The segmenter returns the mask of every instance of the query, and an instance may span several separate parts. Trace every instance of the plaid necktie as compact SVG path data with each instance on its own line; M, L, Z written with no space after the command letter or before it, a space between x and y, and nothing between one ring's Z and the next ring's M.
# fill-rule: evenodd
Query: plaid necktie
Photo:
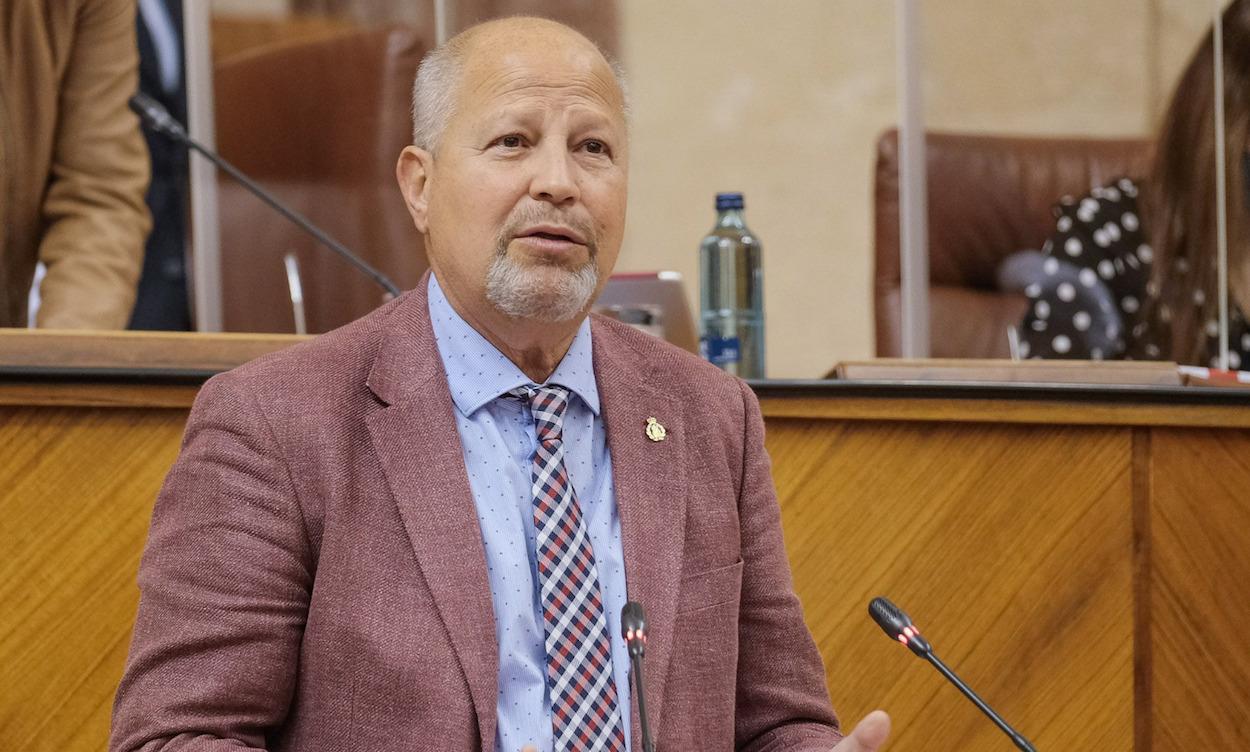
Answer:
M556 752L591 750L626 751L611 662L610 642L593 551L563 459L562 424L569 395L564 387L530 385L511 391L512 395L529 402L536 424L538 446L533 459L532 472L537 565L544 622L548 680Z

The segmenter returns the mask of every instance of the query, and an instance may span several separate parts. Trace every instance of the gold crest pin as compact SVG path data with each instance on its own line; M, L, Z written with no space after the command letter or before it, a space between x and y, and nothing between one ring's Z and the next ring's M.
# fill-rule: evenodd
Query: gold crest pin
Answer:
M649 417L646 422L645 431L647 437L654 442L660 442L665 440L667 433L666 428L653 417Z

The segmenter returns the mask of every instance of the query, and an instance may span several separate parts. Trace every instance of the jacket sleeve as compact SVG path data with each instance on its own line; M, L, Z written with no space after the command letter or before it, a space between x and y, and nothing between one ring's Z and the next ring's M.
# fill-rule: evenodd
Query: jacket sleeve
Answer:
M757 399L745 382L739 382L744 404L744 451L739 503L743 567L740 620L736 726L736 749L763 752L782 750L830 750L841 738L837 719L832 710L824 678L823 662L803 618L802 608L795 593L782 534L780 513L764 442L764 426Z
M159 494L139 572L140 604L126 670L115 700L110 750L216 750L263 749L267 737L284 722L294 691L300 647L313 583L314 555L298 499L278 442L255 399L232 388L228 378L215 377L201 391L190 417L181 452Z
M44 228L38 254L48 271L41 285L38 325L44 328L122 329L127 325L133 305L150 219L143 197L150 177L148 157L136 116L128 110L127 100L137 89L138 61L134 0L88 0L80 4L72 49L61 82L58 119L48 185L41 209Z

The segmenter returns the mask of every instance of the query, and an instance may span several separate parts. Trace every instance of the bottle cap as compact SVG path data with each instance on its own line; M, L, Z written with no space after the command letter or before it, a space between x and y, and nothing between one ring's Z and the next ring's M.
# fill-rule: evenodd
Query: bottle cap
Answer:
M721 211L735 209L740 210L744 208L744 203L743 194L738 192L720 193L716 194L716 210Z

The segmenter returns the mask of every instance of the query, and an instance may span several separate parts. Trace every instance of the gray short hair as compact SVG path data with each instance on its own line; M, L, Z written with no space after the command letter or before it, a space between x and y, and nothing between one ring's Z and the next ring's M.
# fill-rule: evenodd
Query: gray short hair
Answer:
M419 65L414 83L412 96L413 144L422 149L433 152L454 109L456 89L462 74L464 54L457 37L437 47L426 54Z
M454 111L457 90L463 71L466 48L465 34L461 33L427 53L421 61L414 81L412 98L413 144L422 149L434 152ZM628 123L631 111L630 100L623 66L600 48L600 52L609 65L622 95L623 113Z

